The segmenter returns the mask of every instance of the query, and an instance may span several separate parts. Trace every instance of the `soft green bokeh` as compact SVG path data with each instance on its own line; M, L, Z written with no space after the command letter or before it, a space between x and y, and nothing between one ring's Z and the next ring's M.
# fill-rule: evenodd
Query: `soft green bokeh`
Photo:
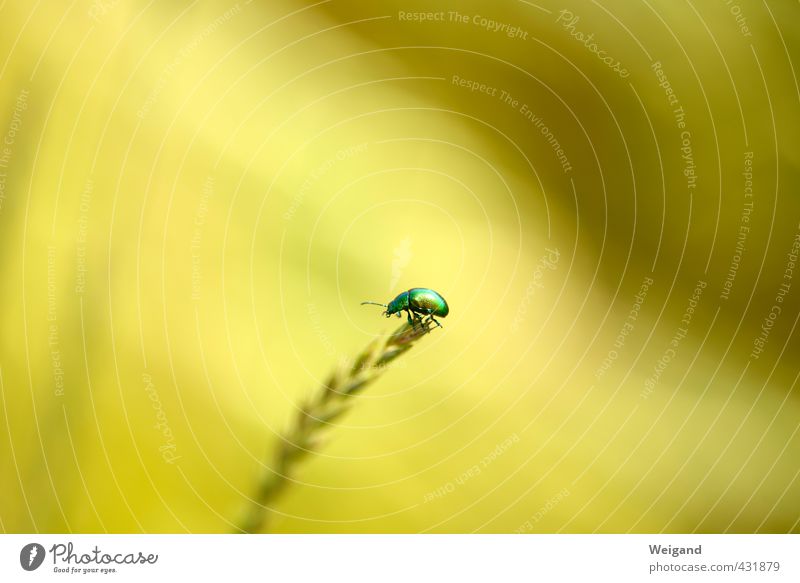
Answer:
M800 13L797 3L740 1L740 22L724 2L456 2L467 22L449 20L455 5L421 2L281 2L79 2L70 7L7 1L0 10L0 78L4 158L0 196L0 376L0 527L7 532L227 532L234 527L292 410L335 366L391 325L362 300L387 301L407 287L428 286L444 294L452 310L444 325L399 361L330 432L328 444L306 462L274 509L273 529L282 532L786 532L800 529L798 355L799 271L786 280L787 255L800 231L800 116L797 71ZM684 111L697 178L689 189L674 110L651 65L658 60ZM650 393L644 389L679 328L698 281L706 282L687 330ZM621 78L570 32L585 34L631 73ZM781 308L758 359L750 354L774 305ZM400 12L444 11L444 21L406 22ZM488 29L476 15L520 28L516 39ZM548 127L572 169L566 170L532 115ZM653 278L635 322L628 317L644 279ZM752 198L745 198L745 153L752 152ZM733 262L739 266L727 297L723 287ZM484 92L459 85L460 78L486 85Z

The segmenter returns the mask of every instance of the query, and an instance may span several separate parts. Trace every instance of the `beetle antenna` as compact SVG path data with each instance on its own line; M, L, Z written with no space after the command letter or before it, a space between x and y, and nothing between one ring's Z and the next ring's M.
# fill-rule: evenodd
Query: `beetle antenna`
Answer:
M374 302L364 301L366 302L362 302L361 305L377 305L386 308L388 308L388 305Z

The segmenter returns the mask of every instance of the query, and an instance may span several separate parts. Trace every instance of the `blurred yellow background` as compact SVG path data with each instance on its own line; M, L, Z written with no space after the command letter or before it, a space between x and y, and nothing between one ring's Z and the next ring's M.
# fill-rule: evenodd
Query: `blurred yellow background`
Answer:
M795 73L800 52L800 9L796 3L552 2L288 1L150 3L105 0L43 5L14 0L0 7L0 271L0 528L7 532L228 532L233 530L296 406L332 369L396 323L360 301L386 302L410 286L432 287L446 297L451 313L438 329L392 366L329 431L327 444L298 468L291 485L273 505L274 532L792 532L800 531L798 349L800 210L800 94Z

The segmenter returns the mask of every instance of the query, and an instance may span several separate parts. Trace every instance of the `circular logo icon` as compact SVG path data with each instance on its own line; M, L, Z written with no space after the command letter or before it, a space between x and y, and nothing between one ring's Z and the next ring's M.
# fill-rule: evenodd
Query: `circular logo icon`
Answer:
M27 571L33 571L40 567L45 558L45 550L43 546L37 543L30 543L23 547L20 553L20 563L23 569Z

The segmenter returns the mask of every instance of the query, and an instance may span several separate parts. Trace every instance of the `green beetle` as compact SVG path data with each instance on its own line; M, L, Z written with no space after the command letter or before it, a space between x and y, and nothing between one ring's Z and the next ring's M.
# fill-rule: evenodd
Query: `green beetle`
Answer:
M449 307L444 298L437 292L428 288L412 288L397 295L388 305L374 302L362 302L362 305L377 305L387 308L383 313L387 317L396 314L400 318L400 311L406 310L409 324L414 325L413 314L420 319L426 316L438 326L443 327L433 316L446 317L449 313Z

